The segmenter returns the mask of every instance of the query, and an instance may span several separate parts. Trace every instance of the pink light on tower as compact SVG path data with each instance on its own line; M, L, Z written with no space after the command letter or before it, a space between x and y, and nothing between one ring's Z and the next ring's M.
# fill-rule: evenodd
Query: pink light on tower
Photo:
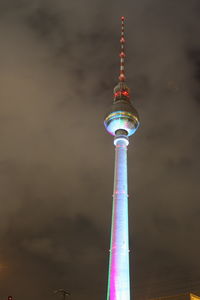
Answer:
M139 117L137 112L130 101L130 92L128 87L125 82L126 78L125 73L125 47L124 24L125 18L121 17L120 57L120 66L119 81L114 90L114 98L113 103L104 121L105 128L110 134L114 136L115 154L114 184L113 191L113 198L112 219L110 248L109 267L108 283L107 300L130 300L130 286L129 263L129 241L128 218L128 195L127 172L127 149L129 142L129 137L138 129L139 123Z

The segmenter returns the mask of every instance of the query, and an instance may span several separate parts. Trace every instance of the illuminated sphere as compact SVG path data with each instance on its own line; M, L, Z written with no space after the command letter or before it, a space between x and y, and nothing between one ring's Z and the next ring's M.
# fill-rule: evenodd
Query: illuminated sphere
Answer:
M120 86L117 86L114 91L117 96L115 98L113 104L104 121L104 124L106 129L111 135L115 136L118 130L122 130L126 132L128 137L135 133L139 126L139 118L138 114L136 110L131 103L128 97L123 95L123 93L119 87ZM124 89L124 90L128 92L128 89Z

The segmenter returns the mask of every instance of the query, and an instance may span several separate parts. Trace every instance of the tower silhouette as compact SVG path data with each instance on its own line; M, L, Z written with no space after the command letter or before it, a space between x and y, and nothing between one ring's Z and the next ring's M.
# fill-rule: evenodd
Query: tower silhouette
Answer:
M107 300L130 300L129 250L128 210L128 194L127 171L127 149L129 142L129 137L135 133L139 125L139 117L137 112L131 103L130 98L130 91L125 82L126 79L125 74L125 45L124 24L125 18L121 16L120 58L120 66L119 81L114 90L114 98L113 103L104 121L105 127L109 134L114 135L115 155L114 184L113 193L112 221L109 263L108 288L107 295Z

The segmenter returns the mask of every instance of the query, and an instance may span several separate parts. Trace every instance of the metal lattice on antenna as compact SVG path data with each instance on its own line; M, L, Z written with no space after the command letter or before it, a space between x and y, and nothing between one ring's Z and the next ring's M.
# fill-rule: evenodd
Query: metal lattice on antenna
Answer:
M119 80L120 82L124 82L126 78L125 77L125 69L124 65L125 61L125 44L124 27L124 24L125 18L123 15L121 18L121 31L120 46L121 46L119 57L120 55L120 71Z

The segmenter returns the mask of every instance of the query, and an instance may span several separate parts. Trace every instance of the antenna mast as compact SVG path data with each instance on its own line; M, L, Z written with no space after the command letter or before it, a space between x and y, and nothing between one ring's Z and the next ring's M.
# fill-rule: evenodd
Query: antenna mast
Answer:
M125 18L123 15L121 18L121 32L120 45L121 50L119 55L120 57L120 69L119 80L120 82L124 82L126 78L125 77L125 55L126 57L125 52L125 45L124 28L124 24Z

